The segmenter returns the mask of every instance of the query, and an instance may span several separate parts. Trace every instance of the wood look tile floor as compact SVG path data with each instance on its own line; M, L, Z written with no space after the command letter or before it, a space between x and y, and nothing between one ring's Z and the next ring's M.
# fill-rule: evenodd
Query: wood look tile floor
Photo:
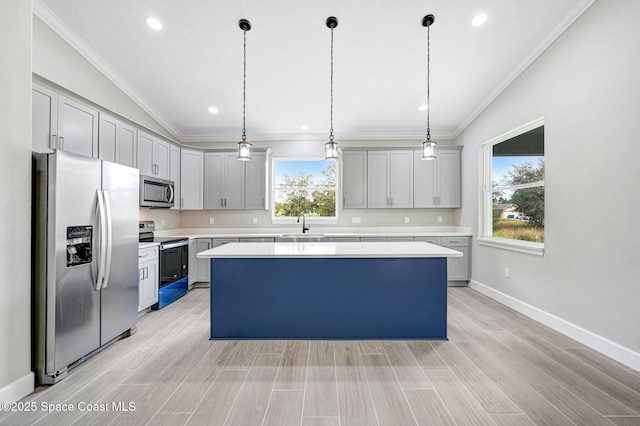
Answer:
M468 288L449 288L449 341L209 341L209 289L196 289L166 308L141 317L136 335L119 341L71 371L70 376L54 386L44 387L20 402L36 410L19 412L0 411L0 425L147 425L258 425L337 426L360 425L640 425L640 374ZM74 411L63 411L62 407L73 407Z

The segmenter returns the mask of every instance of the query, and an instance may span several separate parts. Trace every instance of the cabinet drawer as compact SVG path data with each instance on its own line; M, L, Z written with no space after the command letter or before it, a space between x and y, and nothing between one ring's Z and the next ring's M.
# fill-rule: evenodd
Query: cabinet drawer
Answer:
M442 245L444 246L459 247L465 247L469 245L469 242L468 237L442 237Z
M149 247L151 248L140 249L139 252L139 263L140 263L156 259L158 258L158 247Z
M415 241L427 242L432 244L441 245L441 241L439 237L415 237Z

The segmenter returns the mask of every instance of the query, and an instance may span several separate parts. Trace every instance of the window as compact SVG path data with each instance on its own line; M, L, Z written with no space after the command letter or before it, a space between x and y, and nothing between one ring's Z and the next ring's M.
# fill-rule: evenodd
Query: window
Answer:
M337 183L337 162L323 160L273 159L273 196L272 221L285 223L297 220L298 216L305 213L310 222L318 222L335 223L337 219L336 201Z
M533 254L542 254L544 246L545 183L544 176L545 163L544 152L544 119L539 119L483 144L483 180L481 209L482 229L480 244L508 248Z

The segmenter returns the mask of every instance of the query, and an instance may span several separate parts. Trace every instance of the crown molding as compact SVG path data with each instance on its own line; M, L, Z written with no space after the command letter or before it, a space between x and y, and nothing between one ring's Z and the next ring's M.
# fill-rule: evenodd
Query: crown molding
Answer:
M179 140L182 140L182 134L170 121L152 107L148 101L139 93L121 76L99 55L94 51L50 9L39 0L33 0L33 13L37 16L92 65L104 75L156 121Z
M487 98L474 109L460 124L455 130L451 136L455 139L469 125L509 86L514 82L519 75L523 72L568 28L596 1L594 0L580 0L567 14L564 18L531 52L524 60L519 63L509 75L489 94Z
M348 133L350 134L336 135L336 142L344 141L365 140L401 140L422 141L425 137L424 133ZM310 141L324 141L328 140L328 135L323 133L289 133L285 134L249 134L248 141L299 141L303 140ZM239 140L238 134L222 134L218 133L209 135L205 134L199 135L190 135L184 136L179 140L182 142L194 143L217 142L231 142ZM454 138L451 133L442 132L432 134L434 140L450 140Z

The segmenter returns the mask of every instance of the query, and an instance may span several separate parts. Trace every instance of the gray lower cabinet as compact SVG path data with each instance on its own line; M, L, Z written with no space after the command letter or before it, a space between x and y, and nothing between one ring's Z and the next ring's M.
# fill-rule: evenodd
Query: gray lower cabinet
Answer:
M452 258L448 258L447 267L447 278L449 282L470 281L470 246L469 237L464 237L415 237L415 241L423 241L449 248L459 251L463 253L463 257Z
M139 299L138 312L142 311L145 309L158 302L159 280L159 247L151 247L139 250Z
M195 260L195 273L194 282L209 282L210 280L209 259L200 259L196 257ZM196 238L196 254L210 249L212 247L212 238Z

